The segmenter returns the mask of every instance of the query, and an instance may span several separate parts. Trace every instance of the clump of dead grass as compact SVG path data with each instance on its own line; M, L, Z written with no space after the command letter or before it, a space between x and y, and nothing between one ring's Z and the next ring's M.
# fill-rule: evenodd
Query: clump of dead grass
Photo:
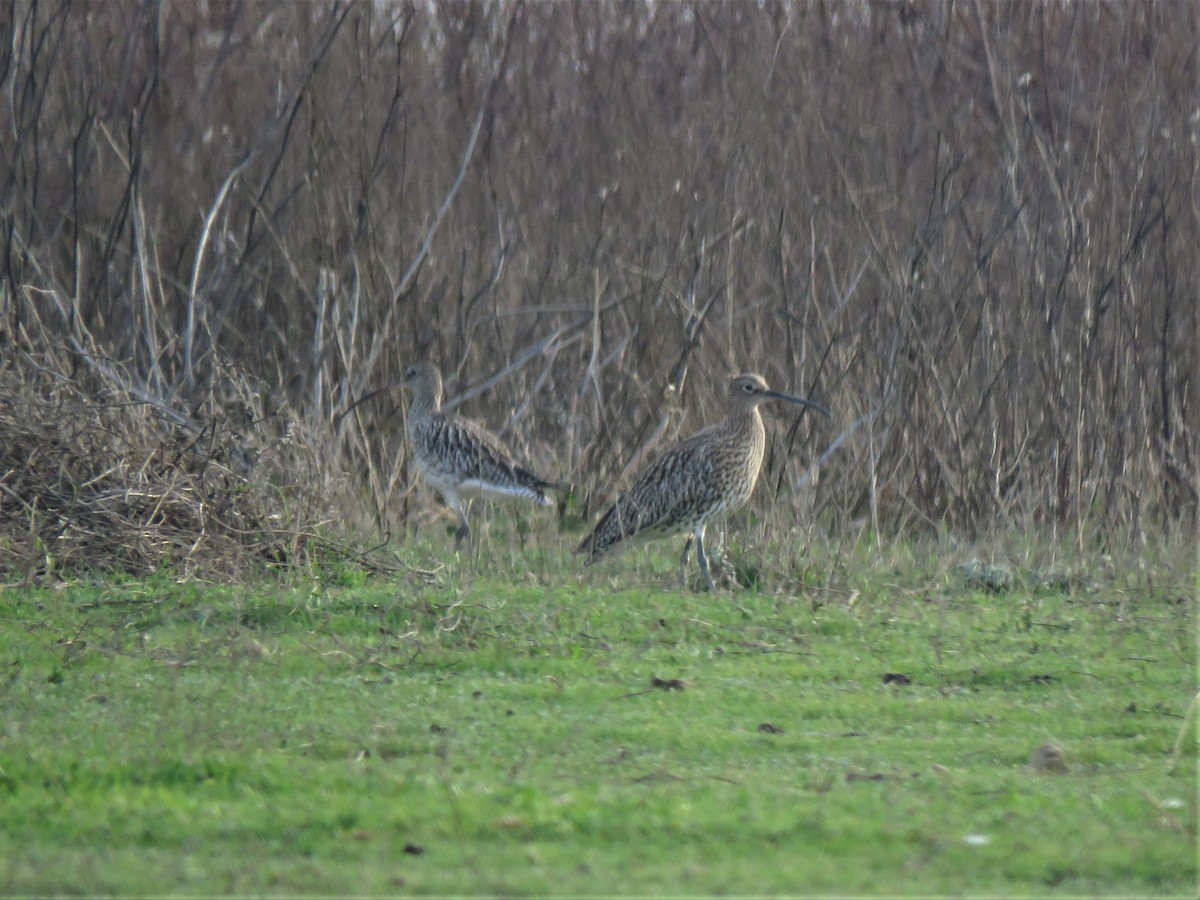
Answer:
M221 409L252 395L248 384L230 372L222 375L223 396L186 413L147 396L111 365L86 367L61 352L21 353L0 364L0 574L29 581L84 571L121 572L143 575L166 567L185 576L230 580L255 567L303 565L320 547L331 520L316 460L297 423L278 411L267 421Z

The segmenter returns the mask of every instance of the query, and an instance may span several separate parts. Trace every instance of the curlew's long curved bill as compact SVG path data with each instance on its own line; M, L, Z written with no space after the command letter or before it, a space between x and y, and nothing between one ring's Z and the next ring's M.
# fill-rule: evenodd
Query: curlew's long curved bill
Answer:
M346 409L339 413L335 421L335 425L355 408L380 394L403 386L405 382L403 378L393 381L379 388L373 390L362 396L357 400L352 402Z
M823 414L827 417L831 417L831 413L823 406L813 401L793 395L773 390L767 390L763 392L766 397L785 401L804 406L815 410Z

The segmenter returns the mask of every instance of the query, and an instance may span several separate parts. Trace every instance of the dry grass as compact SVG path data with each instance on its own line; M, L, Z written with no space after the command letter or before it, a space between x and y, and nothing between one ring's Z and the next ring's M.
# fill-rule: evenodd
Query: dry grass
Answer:
M253 398L246 382L227 372L224 397L192 418L152 401L130 385L119 366L99 361L87 372L71 371L77 356L43 347L41 352L16 353L0 369L0 571L19 574L28 582L71 571L119 571L144 574L167 567L186 577L230 578L267 565L303 565L322 544L319 534L329 532L330 514L312 454L300 439L296 421L268 421L245 414Z

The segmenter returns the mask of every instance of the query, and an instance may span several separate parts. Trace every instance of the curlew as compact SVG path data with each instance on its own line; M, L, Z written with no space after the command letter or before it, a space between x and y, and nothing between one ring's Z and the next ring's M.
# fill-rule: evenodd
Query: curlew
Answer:
M499 438L473 422L440 409L442 398L442 377L436 365L420 363L408 367L398 384L412 392L406 428L411 454L423 478L441 494L447 504L457 515L460 523L455 535L455 550L471 534L467 511L476 496L494 500L529 500L541 505L552 504L545 491L557 486L520 466Z
M647 540L689 533L680 561L680 577L686 589L687 564L691 547L695 542L699 564L709 589L715 588L704 546L705 527L711 519L741 507L749 499L757 479L765 448L765 430L758 408L764 402L775 399L803 405L829 415L828 411L814 402L770 389L763 378L755 374L739 374L729 382L726 419L679 443L652 462L598 522L574 552L586 555L589 564L632 539Z

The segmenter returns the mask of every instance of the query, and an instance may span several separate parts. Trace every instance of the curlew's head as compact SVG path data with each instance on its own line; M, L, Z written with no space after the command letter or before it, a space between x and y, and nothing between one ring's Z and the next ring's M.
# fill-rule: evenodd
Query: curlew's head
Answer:
M411 364L405 371L398 383L401 387L411 390L413 394L412 409L418 409L428 407L435 410L440 406L442 398L442 379L438 368L429 362Z
M812 401L796 396L772 390L762 376L756 374L748 373L738 375L732 378L729 384L729 400L731 408L736 409L755 408L765 402L772 400L782 400L814 409L829 417L830 413L822 406Z

